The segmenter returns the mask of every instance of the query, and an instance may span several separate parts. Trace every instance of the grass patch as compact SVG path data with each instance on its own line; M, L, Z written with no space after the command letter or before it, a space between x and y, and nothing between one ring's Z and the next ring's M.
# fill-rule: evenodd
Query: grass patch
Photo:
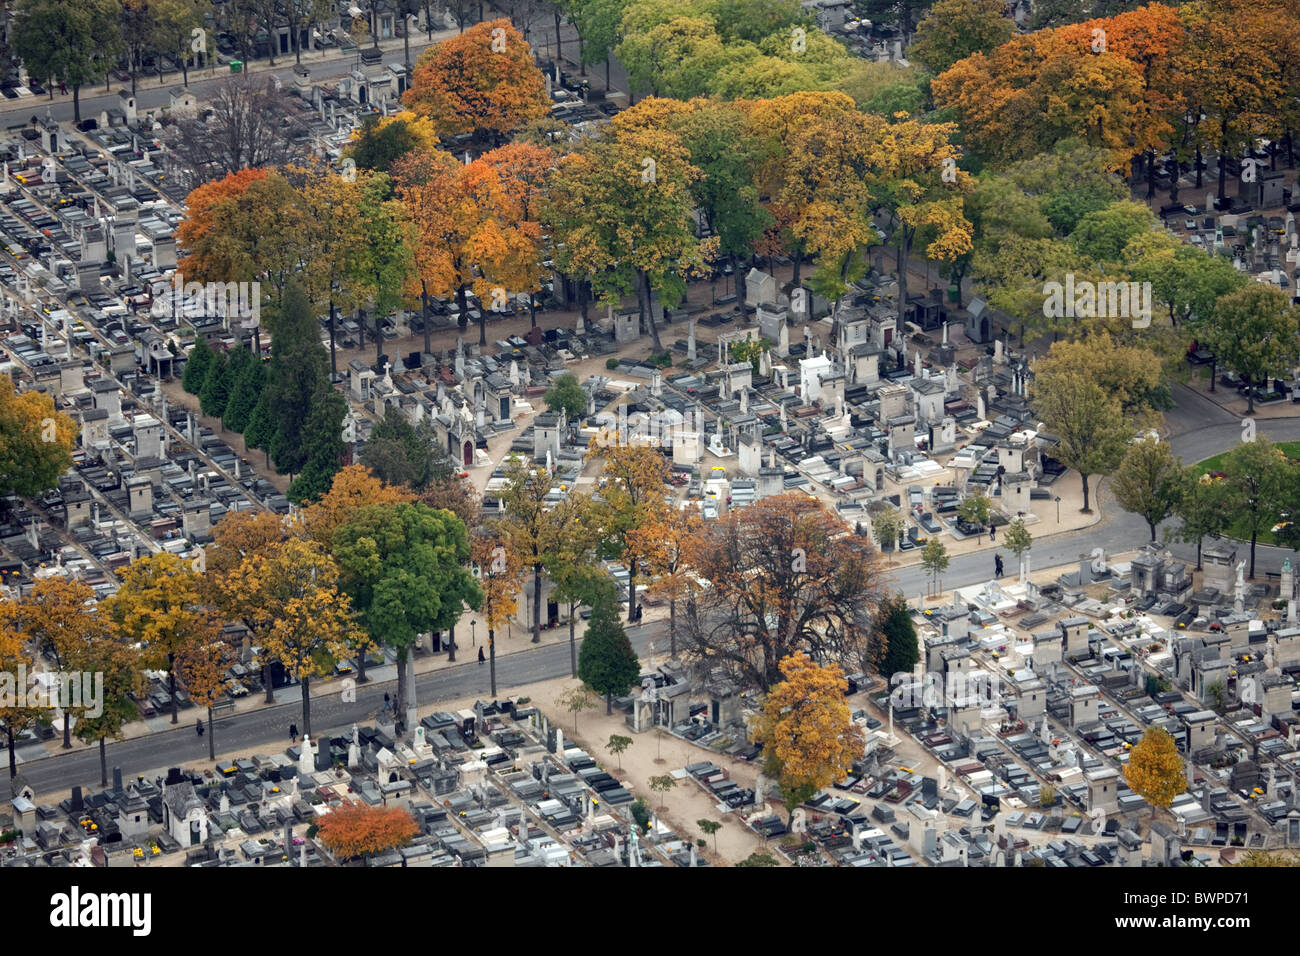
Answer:
M1229 453L1225 452L1199 462L1194 467L1197 475L1202 475L1212 471L1220 471L1223 462ZM1226 535L1248 543L1250 538L1249 532L1240 522L1230 526ZM1293 459L1300 458L1300 442L1281 442L1276 445L1284 454ZM1278 545L1270 529L1271 525L1260 530L1256 543L1266 545Z

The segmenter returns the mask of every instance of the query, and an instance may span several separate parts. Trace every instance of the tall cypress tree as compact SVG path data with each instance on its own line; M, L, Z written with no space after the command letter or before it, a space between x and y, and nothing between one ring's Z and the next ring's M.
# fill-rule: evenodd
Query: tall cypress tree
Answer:
M605 696L608 714L612 712L612 696L626 694L640 675L640 664L625 632L616 604L611 600L600 600L593 609L579 654L578 677L593 689Z
M189 355L182 378L182 387L186 392L197 396L201 391L213 358L213 354L206 340L202 335L198 335L197 340Z
M309 302L300 285L292 280L286 288L278 314L270 325L272 337L272 352L267 374L267 396L275 433L268 446L275 467L282 473L297 474L305 468L309 454L306 439L314 399L325 389L332 389L328 375L328 353L320 341L319 328Z
M224 353L217 352L213 357L200 394L200 402L202 413L219 418L223 413L229 396L231 382L230 363Z
M240 362L240 370L236 376L230 397L227 403L223 418L225 426L229 430L241 433L245 431L266 384L266 371L264 363L252 356L251 352L241 348L237 354L245 356Z

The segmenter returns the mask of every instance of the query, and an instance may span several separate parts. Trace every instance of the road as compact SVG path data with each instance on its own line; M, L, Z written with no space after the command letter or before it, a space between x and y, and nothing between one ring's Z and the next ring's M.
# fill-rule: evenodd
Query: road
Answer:
M125 778L185 763L208 763L208 740L197 736L192 723L184 722L177 728L109 744L107 750L108 767L121 766ZM254 753L271 749L277 751L288 744L287 727L301 717L300 700L290 697L284 702L216 720L216 752ZM42 795L79 785L97 787L101 776L98 747L54 755L21 763L21 774ZM510 689L570 674L569 648L567 641L500 656L497 661L498 696L507 696ZM367 683L356 688L356 702L346 703L336 694L312 698L313 725L335 735L354 724L372 723L382 706L384 692L393 690L394 681ZM489 666L471 661L416 677L416 699L421 706L475 696L490 697ZM638 656L648 656L651 640L656 642L655 653L666 650L667 622L659 621L626 628Z

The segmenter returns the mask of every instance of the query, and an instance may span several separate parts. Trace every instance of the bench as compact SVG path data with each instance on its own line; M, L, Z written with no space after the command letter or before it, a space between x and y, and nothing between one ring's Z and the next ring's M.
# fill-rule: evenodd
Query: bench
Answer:
M212 718L224 716L234 713L236 705L234 699L226 699L214 703L211 707Z

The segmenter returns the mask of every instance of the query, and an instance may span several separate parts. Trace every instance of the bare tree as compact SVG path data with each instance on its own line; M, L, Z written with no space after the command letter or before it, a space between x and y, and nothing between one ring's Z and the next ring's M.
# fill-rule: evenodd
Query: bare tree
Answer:
M163 137L190 189L240 169L304 162L306 148L294 139L299 125L291 119L292 109L286 94L276 89L268 76L255 77L241 74L230 76L217 86L209 107L197 116L179 118L164 131Z

